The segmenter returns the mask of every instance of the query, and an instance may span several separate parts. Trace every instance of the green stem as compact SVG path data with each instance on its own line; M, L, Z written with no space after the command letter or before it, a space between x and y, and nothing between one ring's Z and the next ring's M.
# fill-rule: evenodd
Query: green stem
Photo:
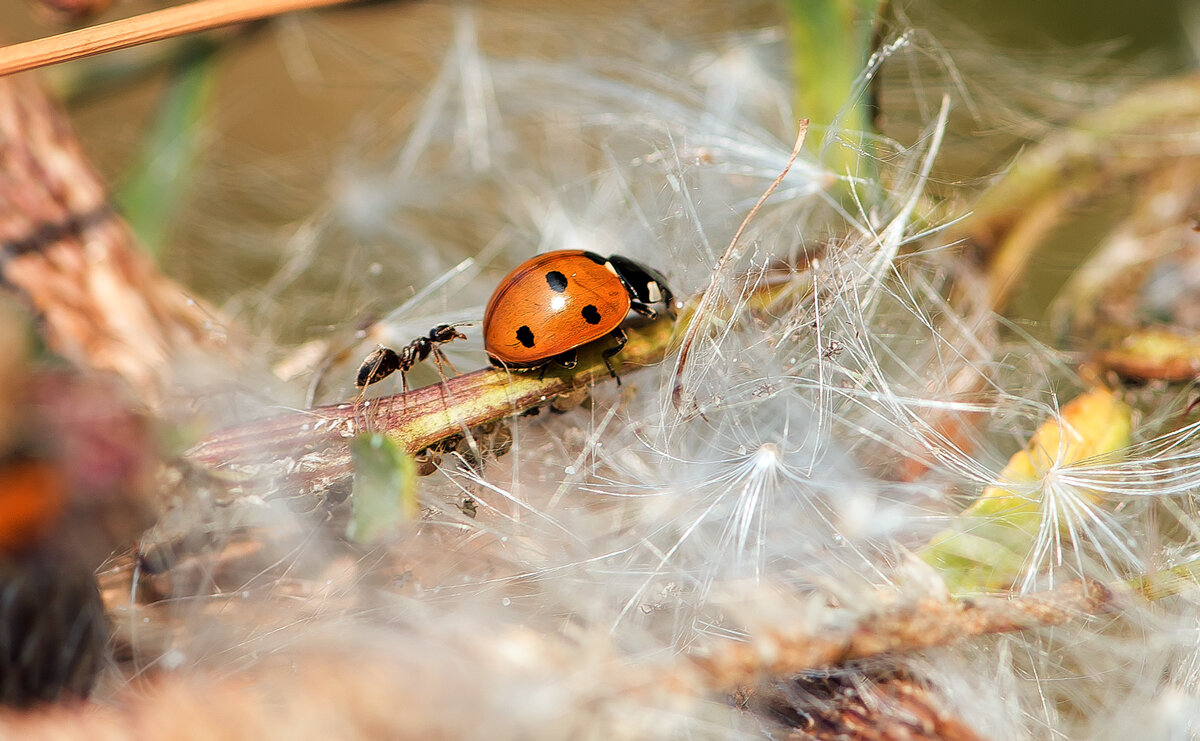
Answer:
M153 254L160 253L169 227L172 223L191 180L190 176L202 147L205 120L213 97L215 45L195 46L187 57L179 60L171 77L145 145L116 197L126 219L145 247Z
M819 155L823 163L837 174L870 177L868 160L860 160L860 154L871 126L870 103L867 87L857 83L866 65L876 36L876 19L886 6L887 0L785 0L792 50L792 60L796 89L796 114L812 121L813 126L826 129L825 137L811 137L805 146L812 152Z

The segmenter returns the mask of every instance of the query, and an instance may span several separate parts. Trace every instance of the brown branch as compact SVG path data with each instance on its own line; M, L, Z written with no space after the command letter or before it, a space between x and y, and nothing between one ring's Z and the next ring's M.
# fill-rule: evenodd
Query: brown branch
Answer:
M440 442L465 434L471 429L516 415L610 379L599 353L604 346L593 346L581 355L578 366L573 370L549 369L542 378L537 371L510 371L488 368L456 376L438 384L392 396L371 400L370 406L348 402L294 412L221 430L188 451L185 459L240 485L256 487L263 485L292 494L319 491L337 484L352 473L348 444L351 437L367 429L388 433L414 455ZM676 324L666 317L628 330L628 344L613 359L617 373L624 376L639 368L660 362L668 350Z
M198 0L187 4L163 9L128 18L0 48L0 76L130 47L150 42L272 16L292 11L347 3L354 0Z
M946 646L984 635L1014 632L1033 628L1054 626L1118 611L1119 599L1112 589L1094 580L1072 582L1047 592L1011 599L949 600L925 599L888 613L866 615L845 630L823 634L756 636L753 642L723 644L711 650L710 654L693 658L698 668L714 689L730 690L772 678L785 678L804 671L837 666L853 661Z
M185 453L184 460L213 475L231 489L253 490L258 495L302 496L322 492L345 483L352 472L348 441L360 432L371 430L389 434L413 456L486 426L558 400L570 400L585 393L593 384L611 379L600 353L607 345L601 341L581 350L578 365L572 371L551 366L545 373L487 368L449 378L440 383L406 393L371 400L369 406L352 401L295 411L218 430ZM640 368L661 362L695 317L695 302L686 302L675 321L663 316L654 321L627 326L628 342L611 360L621 378ZM795 273L785 271L755 285L746 303L746 310L774 307L776 302L794 300Z

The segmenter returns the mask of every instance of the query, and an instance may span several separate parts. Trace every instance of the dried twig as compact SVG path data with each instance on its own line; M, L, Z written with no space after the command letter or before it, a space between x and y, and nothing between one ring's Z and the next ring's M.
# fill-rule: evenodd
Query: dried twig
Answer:
M693 316L701 320L691 322L683 339L673 374L672 397L676 408L685 408L691 405L691 398L685 396L684 378L691 349L702 326L706 325L706 318L717 298L718 284L738 255L737 247L742 234L766 201L784 179L798 156L806 137L809 122L807 118L799 121L797 137L785 167L760 197L740 225L724 254L720 257L713 271L709 285L702 294Z
M128 18L0 48L0 76L160 40L272 16L297 10L343 4L355 0L199 0L191 3L159 10Z
M189 460L245 486L269 485L294 494L331 487L351 474L348 440L366 428L390 434L412 454L486 423L502 420L610 378L599 352L604 347L592 347L582 354L575 370L551 369L541 378L537 372L508 372L492 367L453 377L440 384L370 401L370 406L342 403L286 414L219 431L186 453ZM612 360L619 375L663 360L676 325L667 316L628 330L629 342Z
M945 646L982 636L1065 624L1115 612L1119 607L1117 593L1098 581L1074 581L1047 592L1011 599L949 600L923 599L894 611L865 616L846 629L828 634L756 636L754 642L725 644L694 660L713 688L730 690L772 678L784 678L804 671L832 667L852 661Z
M607 346L602 342L581 350L578 365L572 370L549 368L545 373L487 368L446 379L442 383L370 401L368 405L347 402L296 411L219 430L186 452L185 459L230 484L263 493L263 486L289 496L302 496L336 486L352 475L348 441L361 431L372 430L387 433L413 455L479 427L498 422L564 397L572 398L610 377L600 353ZM667 317L627 327L628 343L611 359L619 375L662 361L695 316L694 304L687 303L674 321ZM746 307L766 307L787 294L793 277L790 273L784 281L769 280L757 285Z

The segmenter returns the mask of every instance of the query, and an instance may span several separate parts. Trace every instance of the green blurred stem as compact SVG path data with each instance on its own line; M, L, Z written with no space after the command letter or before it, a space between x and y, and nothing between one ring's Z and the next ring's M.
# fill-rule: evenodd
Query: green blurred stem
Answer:
M864 145L864 134L871 126L870 103L867 87L858 81L871 53L876 34L878 16L886 8L887 0L785 0L792 50L792 59L796 90L795 109L798 116L808 118L815 127L826 127L826 137L811 137L805 146L836 174L869 177L871 173L865 171L869 161L860 159L859 153Z
M945 244L964 238L982 253L989 273L989 301L994 311L1005 312L1016 287L1021 285L1036 254L1055 245L1054 236L1061 226L1110 193L1125 192L1135 208L1155 194L1138 180L1193 158L1196 122L1200 112L1200 76L1194 73L1174 79L1155 81L1142 86L1105 107L1090 112L1023 152L1003 176L974 204L970 217L938 237ZM1086 218L1095 219L1097 214L1087 213Z
M1157 572L1153 572L1130 580L1127 586L1149 601L1154 601L1194 590L1200 585L1200 559L1194 559Z
M175 64L156 116L136 162L130 169L116 197L125 217L148 251L156 255L161 252L168 229L191 182L191 176L203 143L204 123L210 109L215 83L215 46L207 45L194 47Z
M171 72L180 66L182 60L191 59L211 51L233 39L247 35L258 26L251 24L219 35L213 34L169 40L124 51L120 54L100 56L47 68L42 74L55 94L68 108L75 109L123 92L137 85Z

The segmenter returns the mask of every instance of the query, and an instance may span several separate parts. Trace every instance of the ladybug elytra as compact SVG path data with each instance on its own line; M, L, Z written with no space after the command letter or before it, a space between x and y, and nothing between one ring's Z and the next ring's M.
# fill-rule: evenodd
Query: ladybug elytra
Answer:
M522 263L504 278L491 296L484 315L483 326L485 350L494 365L516 369L543 369L553 362L567 368L575 367L577 348L609 335L618 343L601 354L612 377L617 378L609 360L628 340L621 325L631 310L652 320L659 314L651 305L662 302L668 315L674 316L673 297L660 274L627 258L615 255L607 258L591 252L578 250L563 250L540 254Z

